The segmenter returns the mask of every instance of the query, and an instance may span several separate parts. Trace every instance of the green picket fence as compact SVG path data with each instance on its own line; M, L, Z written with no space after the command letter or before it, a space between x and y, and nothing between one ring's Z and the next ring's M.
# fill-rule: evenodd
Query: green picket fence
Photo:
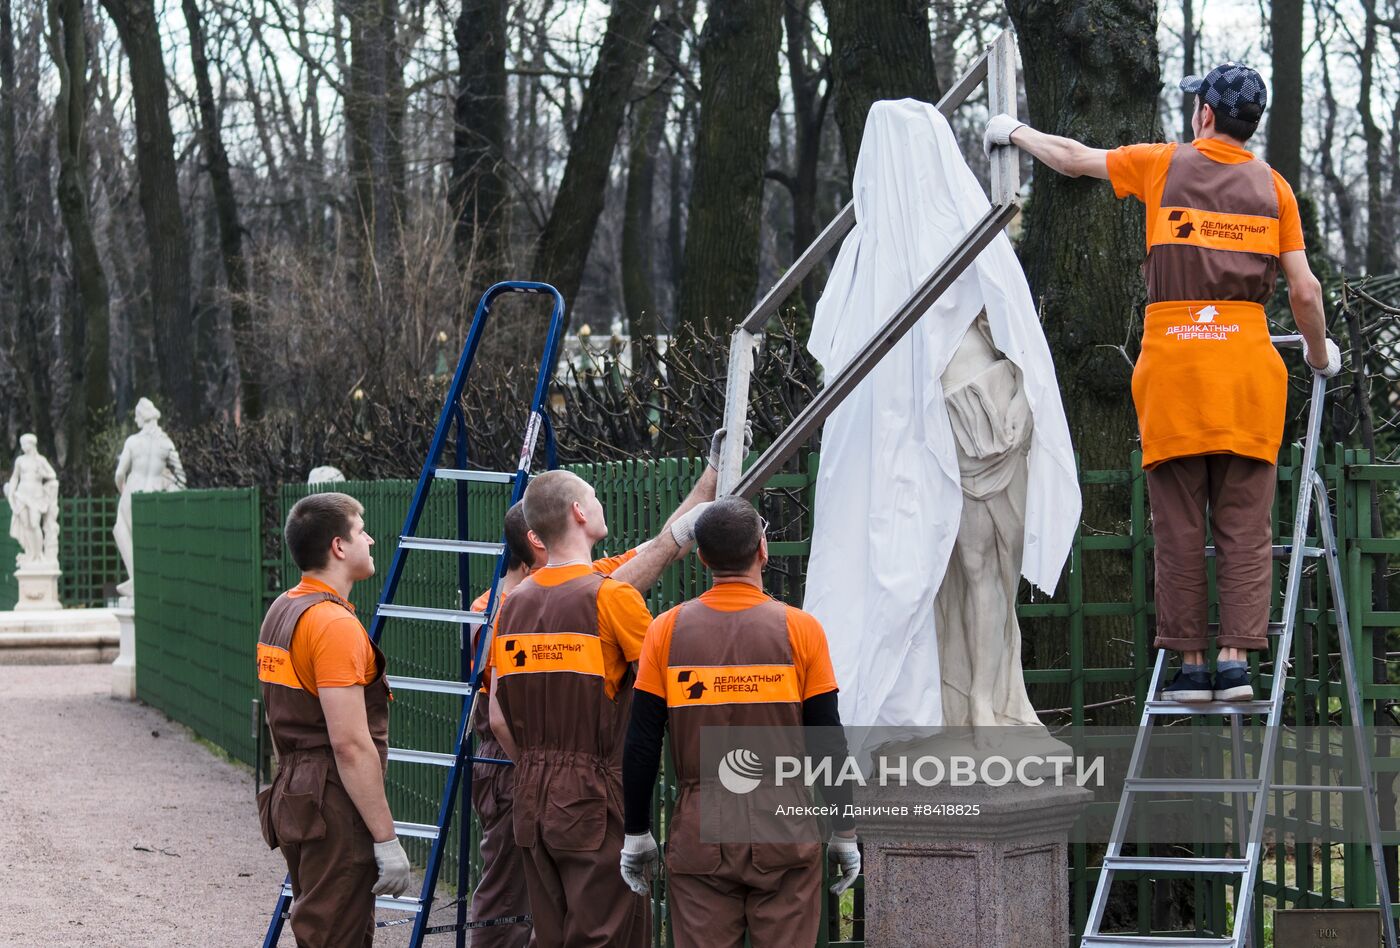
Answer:
M249 710L255 694L253 660L256 633L266 601L296 581L297 571L284 556L265 562L261 524L271 512L279 519L312 488L290 484L271 499L249 490L139 496L136 503L138 694L242 760L254 762ZM1135 459L1132 471L1086 472L1081 477L1087 499L1101 492L1124 512L1115 529L1082 531L1075 539L1068 569L1055 598L1029 597L1017 609L1026 626L1026 677L1038 708L1057 709L1064 724L1134 723L1151 674L1151 546L1144 481ZM1400 685L1385 681L1386 636L1400 624L1400 610L1374 608L1376 562L1400 554L1400 541L1372 535L1370 502L1379 490L1391 501L1400 481L1400 467L1369 464L1363 454L1338 449L1321 468L1334 493L1364 699L1373 702L1400 699ZM572 469L595 484L611 525L606 552L619 552L654 534L703 468L697 460L662 460L577 466ZM1259 892L1281 908L1374 904L1372 870L1361 846L1329 843L1326 822L1300 812L1292 828L1324 842L1322 863L1288 871L1282 846L1271 859ZM803 472L777 476L762 503L773 534L769 587L780 598L800 604L816 458ZM1311 632L1297 636L1289 697L1299 715L1311 708L1325 713L1338 688L1327 681L1334 628L1321 577L1313 573L1300 617ZM362 501L379 576L358 586L351 600L368 623L412 493L412 481L327 484ZM459 673L455 638L438 624L394 621L381 642L396 673L420 677L451 677ZM452 697L415 693L398 696L392 711L395 745L434 750L450 747L459 712ZM442 605L455 601L458 591L455 557L414 553L400 585L400 601ZM433 823L440 798L441 774L393 763L388 778L391 803L400 819ZM503 485L467 485L467 537L496 541L507 495ZM1103 847L1079 839L1071 844L1072 918L1076 932L1082 928ZM694 559L668 570L648 598L655 613L703 590L704 577ZM418 531L425 535L456 536L452 483L437 485ZM821 944L859 944L861 906L848 895L845 907L824 914L849 917L823 924ZM1289 529L1299 460L1296 450L1281 467L1275 522ZM1229 895L1215 886L1196 901L1198 926L1215 926L1224 915ZM470 595L486 588L491 564L486 560L472 566ZM1106 562L1124 579L1107 591L1091 579ZM1376 770L1387 777L1400 770L1400 758L1381 756ZM1152 889L1144 882L1137 904L1152 905ZM1274 576L1275 608L1281 602L1281 566ZM1116 799L1092 804L1102 812L1116 809ZM1265 904L1260 898L1255 924L1262 932ZM1400 832L1387 825L1387 843L1400 843ZM658 945L666 942L658 921Z
M114 586L124 578L123 567L112 534L116 516L117 497L61 497L59 522L60 600L66 608L106 606ZM12 570L20 546L8 533L11 511L7 501L0 499L0 611L12 610L18 598L18 589Z

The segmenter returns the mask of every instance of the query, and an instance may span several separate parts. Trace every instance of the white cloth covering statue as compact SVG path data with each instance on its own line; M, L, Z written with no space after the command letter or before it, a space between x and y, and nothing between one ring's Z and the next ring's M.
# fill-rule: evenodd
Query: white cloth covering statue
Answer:
M38 453L36 435L25 434L20 437L21 454L16 458L11 477L3 489L11 508L10 536L20 543L21 551L16 558L17 567L58 566L58 482L55 470L46 458Z
M170 438L159 426L160 413L149 399L142 397L135 406L134 415L139 431L126 439L118 461L114 479L120 495L117 517L113 532L128 578L116 587L123 597L132 596L132 549L132 494L140 492L159 492L185 489L185 475L176 449Z

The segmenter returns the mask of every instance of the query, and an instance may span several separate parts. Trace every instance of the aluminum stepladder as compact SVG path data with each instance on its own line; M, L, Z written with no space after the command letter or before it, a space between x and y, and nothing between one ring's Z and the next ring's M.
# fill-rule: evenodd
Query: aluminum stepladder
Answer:
M545 283L510 281L495 284L484 293L478 305L407 513L369 632L373 641L379 641L387 619L406 619L441 623L458 628L461 665L458 681L386 676L390 689L407 692L430 692L461 696L461 709L452 753L389 748L389 760L447 770L436 824L395 822L397 835L432 840L421 892L417 897L377 897L376 908L408 913L413 925L410 944L417 948L426 935L455 932L457 948L465 947L467 931L474 926L468 919L470 847L471 763L480 762L507 765L511 762L474 756L471 723L490 637L490 624L499 602L498 589L505 570L504 541L496 543L468 540L467 504L469 483L510 484L510 504L520 500L527 484L539 435L543 433L547 468L556 467L556 444L545 401L564 332L565 303L559 291ZM506 294L552 295L554 304L515 472L468 470L468 428L460 399L494 301ZM394 599L410 550L457 556L459 601L451 608L398 604ZM459 888L455 923L429 927L428 922L459 790L463 820L459 849ZM422 537L416 534L433 483L444 479L455 486L457 538ZM470 558L478 556L496 557L486 611L469 611L472 595L469 572ZM276 947L292 901L290 885L285 881L263 943L264 948ZM456 434L451 466L439 466L454 429ZM380 925L408 923L408 917ZM482 629L473 649L473 632Z
M828 383L745 473L743 438L727 438L722 448L717 494L753 499L767 482L819 429L823 422L918 322L921 317L1016 216L1019 186L1018 150L1007 146L994 151L991 158L991 208L866 344L860 353ZM750 383L759 334L802 281L856 224L854 201L845 206L739 324L731 338L726 389L725 426L729 432L743 430L747 422ZM985 82L987 86L990 112L1017 115L1016 51L1014 34L1004 30L942 97L935 107L948 118Z
M1284 545L1273 547L1275 559L1288 558L1281 622L1268 624L1275 651L1273 682L1268 701L1185 703L1158 699L1166 668L1167 649L1158 652L1117 813L1081 941L1083 948L1113 946L1227 946L1241 948L1252 943L1251 909L1260 870L1269 791L1342 792L1362 794L1371 857L1376 879L1387 948L1397 947L1380 833L1377 795L1368 746L1337 545L1326 484L1316 469L1327 380L1314 376L1292 536ZM1335 611L1351 737L1361 783L1357 785L1309 785L1272 783L1272 773L1279 735L1291 645L1299 613L1299 596L1305 562L1324 558ZM1231 935L1207 937L1100 933L1114 875L1118 872L1152 873L1186 873L1240 877ZM1136 796L1145 793L1184 793L1235 794L1236 858L1137 857L1122 855ZM1229 717L1234 775L1230 779L1144 778L1142 774L1154 726L1162 717L1217 715ZM1247 715L1267 717L1253 779L1243 776L1242 718ZM1320 547L1307 547L1310 514L1315 511ZM1272 341L1279 347L1301 347L1301 336L1275 336ZM1247 797L1254 797L1245 837Z

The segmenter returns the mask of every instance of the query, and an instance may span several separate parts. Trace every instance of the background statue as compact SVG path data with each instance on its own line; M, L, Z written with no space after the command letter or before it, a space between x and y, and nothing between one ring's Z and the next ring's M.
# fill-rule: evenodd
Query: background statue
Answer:
M325 483L337 483L346 481L346 477L338 468L328 465L322 465L314 468L308 473L307 485L313 485Z
M160 413L149 399L142 397L135 406L134 416L140 430L126 440L119 458L114 479L121 494L113 533L129 579L117 585L118 592L125 597L132 596L132 494L139 492L161 492L185 489L185 476L177 451L171 440L158 424Z
M11 508L10 536L18 541L22 551L16 558L16 566L58 565L57 545L58 535L58 482L54 467L37 451L37 436L25 433L20 439L21 454L16 458L11 478L3 489Z

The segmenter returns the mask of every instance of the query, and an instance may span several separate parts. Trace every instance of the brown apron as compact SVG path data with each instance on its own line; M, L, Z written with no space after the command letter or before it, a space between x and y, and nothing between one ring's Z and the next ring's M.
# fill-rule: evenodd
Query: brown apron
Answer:
M1279 207L1271 170L1262 160L1231 164L1214 161L1187 143L1174 151L1150 234L1145 272L1149 296L1141 354L1135 366L1132 389L1139 420L1145 469L1172 458L1228 452L1275 464L1281 442L1287 392L1287 372L1270 339L1263 307L1273 292L1279 268Z
M717 773L702 773L701 734L705 728L765 728L761 758L777 753L803 756L802 699L788 631L787 606L771 600L740 611L716 611L700 601L687 602L677 612L665 673L672 754L680 793L668 833L666 851L673 930L677 947L742 945L746 931L753 945L807 945L815 942L820 917L821 849L815 819L774 819L777 805L811 803L802 789L761 787L740 796L721 787ZM747 824L749 842L714 842Z
M574 947L646 945L650 936L650 901L632 892L620 878L619 857L624 835L621 805L621 747L632 696L631 682L624 682L615 700L608 698L602 644L598 631L597 598L605 578L595 572L554 586L541 586L532 577L519 584L501 606L493 639L493 689L518 751L514 777L513 821L515 841L522 851L535 935L541 945Z
M290 649L297 622L310 607L327 600L349 605L330 593L315 593L293 598L283 594L271 606L261 628L257 650L259 681L279 768L272 784L257 796L263 838L271 847L280 848L287 862L293 894L290 922L298 947L325 948L372 944L374 931L374 898L371 890L378 877L371 835L340 780L321 703L297 678L290 659ZM384 654L374 645L376 676L364 689L368 726L384 768L387 764L388 706L390 695L384 676Z

